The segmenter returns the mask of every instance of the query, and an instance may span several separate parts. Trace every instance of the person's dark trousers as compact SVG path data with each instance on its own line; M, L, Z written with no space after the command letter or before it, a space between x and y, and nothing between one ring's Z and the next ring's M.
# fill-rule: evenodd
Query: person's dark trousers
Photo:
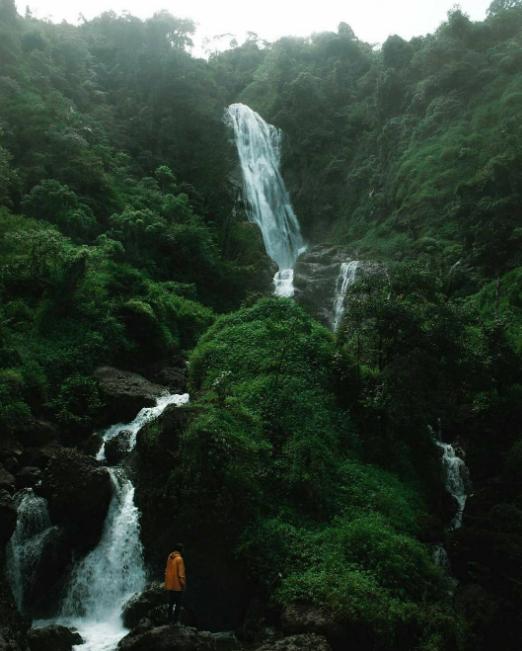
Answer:
M168 618L170 622L176 623L178 622L180 613L182 600L183 592L180 591L168 590L168 599L169 607Z

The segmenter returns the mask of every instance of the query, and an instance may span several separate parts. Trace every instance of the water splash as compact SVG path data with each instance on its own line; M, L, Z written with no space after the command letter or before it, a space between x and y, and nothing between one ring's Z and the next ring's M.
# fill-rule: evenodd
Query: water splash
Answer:
M345 311L346 298L349 287L355 282L360 263L356 261L342 262L339 273L337 278L332 312L333 316L332 326L334 331L337 331L342 321Z
M49 534L53 531L45 499L35 494L32 489L28 488L16 493L15 500L18 514L16 528L6 549L7 575L19 612L26 612L26 598L30 591L43 549Z
M140 536L139 511L134 502L135 489L123 466L108 469L113 485L113 494L100 541L96 547L76 565L71 576L59 617L51 621L45 620L33 623L38 626L58 623L67 626L77 628L85 641L81 651L113 651L122 637L127 633L121 618L122 609L126 601L135 593L143 590L146 583L146 573ZM105 457L104 444L124 430L131 430L130 446L132 450L136 443L137 434L142 427L159 416L170 404L181 405L189 401L189 394L172 394L158 397L155 407L142 409L131 423L113 425L102 433L103 442L97 456L102 462Z
M229 106L226 111L226 121L233 129L242 172L244 192L249 220L257 224L261 231L266 251L270 258L278 265L279 271L274 280L276 296L293 296L292 270L298 257L306 248L301 235L299 223L293 210L288 192L280 172L281 131L263 120L260 115L244 104L236 103Z
M118 620L120 616L122 607L131 595L144 589L146 578L139 528L139 512L134 503L134 488L130 480L125 477L122 469L110 469L113 486L113 495L99 544L75 567L63 605L61 615L65 618L84 617L87 621Z

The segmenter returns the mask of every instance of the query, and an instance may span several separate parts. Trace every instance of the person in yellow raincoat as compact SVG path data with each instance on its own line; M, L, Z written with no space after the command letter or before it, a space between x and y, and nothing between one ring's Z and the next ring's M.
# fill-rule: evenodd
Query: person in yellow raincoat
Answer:
M168 602L169 606L168 617L170 622L177 623L179 618L183 593L186 585L186 576L184 560L182 556L183 546L181 543L177 543L174 550L168 555L165 572L165 581L164 586L168 594Z

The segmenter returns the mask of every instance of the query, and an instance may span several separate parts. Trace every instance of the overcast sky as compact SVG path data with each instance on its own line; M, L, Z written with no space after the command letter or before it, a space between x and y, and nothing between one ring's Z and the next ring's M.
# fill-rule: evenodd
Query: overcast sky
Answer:
M193 18L198 25L197 39L200 44L203 39L227 32L242 36L248 30L256 32L260 37L272 41L283 35L294 35L305 36L317 31L335 30L340 21L348 23L360 39L372 43L382 43L389 34L399 34L405 38L432 32L445 19L448 9L455 4L454 0L256 0L140 0L16 0L20 13L24 13L26 5L30 6L35 16L60 21L77 22L80 12L88 19L106 10L127 11L142 18L149 17L157 10L166 9L176 16ZM460 7L475 20L483 19L491 0L461 0Z

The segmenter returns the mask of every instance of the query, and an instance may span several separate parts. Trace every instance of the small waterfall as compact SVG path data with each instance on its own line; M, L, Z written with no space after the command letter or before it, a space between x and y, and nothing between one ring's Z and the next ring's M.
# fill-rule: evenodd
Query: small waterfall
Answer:
M155 407L143 408L132 422L127 424L119 423L112 426L105 430L102 436L103 441L96 457L99 461L105 461L105 443L114 438L123 431L131 431L131 436L129 442L131 451L135 447L137 434L142 427L148 422L156 418L171 404L180 405L188 403L189 399L189 394L168 394L161 396L156 399L156 403Z
M332 326L334 331L337 331L342 321L345 311L346 298L349 287L354 284L359 266L360 262L355 260L348 262L342 262L336 282L335 293L332 312L333 316Z
M442 461L445 473L446 480L445 484L448 491L455 499L457 503L457 511L450 525L451 530L460 528L462 524L463 514L468 494L469 480L469 475L467 467L464 460L456 454L454 447L450 443L445 443L440 440L435 440L436 445L442 450Z
M244 104L236 103L229 106L226 112L226 121L233 129L242 172L245 199L248 209L249 220L258 225L261 231L266 251L269 256L278 266L279 270L274 279L275 294L279 296L293 296L293 268L298 257L305 249L298 220L293 210L288 192L280 172L281 131L263 120L260 115Z
M114 651L118 642L126 633L121 618L122 607L131 595L144 589L146 582L146 574L140 537L139 512L134 502L134 487L123 466L109 468L113 485L113 495L100 541L96 547L76 565L71 576L59 617L51 621L34 622L37 626L55 623L77 628L85 641L81 651ZM171 404L181 405L189 401L189 394L174 394L159 397L154 407L142 409L131 423L113 425L102 434L103 442L97 456L102 462L105 458L104 447L106 442L125 430L131 432L130 443L131 449L135 446L137 434L146 423L156 418Z
M15 496L18 515L16 528L10 540L6 550L7 568L7 574L19 612L24 612L26 608L25 600L31 588L42 551L49 533L53 529L49 516L46 499L36 495L32 489L24 489Z

